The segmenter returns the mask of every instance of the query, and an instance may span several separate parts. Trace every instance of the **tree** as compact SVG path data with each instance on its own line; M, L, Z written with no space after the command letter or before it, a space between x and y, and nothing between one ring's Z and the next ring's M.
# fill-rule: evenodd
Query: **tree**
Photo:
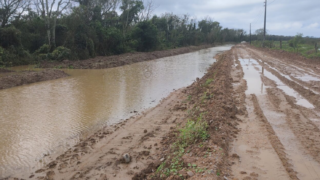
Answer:
M294 38L289 41L289 46L293 48L294 50L298 51L299 45L301 42L302 44L303 36L302 38L303 34L299 33L294 37Z
M262 28L258 29L255 31L256 37L257 35L258 40L262 40L264 35L264 29ZM266 30L266 36L268 34L268 30Z
M30 1L26 0L0 0L0 18L1 26L2 28L6 26L11 19L13 19L13 17L16 17L18 20L25 11L29 7Z
M120 17L121 22L122 24L123 32L123 36L125 36L127 31L130 24L134 22L137 23L139 19L138 15L140 11L144 9L144 6L142 1L140 0L122 0L122 4L119 8L123 11Z
M57 47L56 46L55 37L57 16L58 18L62 13L70 4L70 0L36 0L36 1L35 5L38 11L41 15L41 17L45 20L46 24L47 34L48 44L53 48Z
M156 26L151 23L151 21L144 21L139 23L138 23L134 30L133 31L133 38L138 40L138 51L149 51L155 49L158 43L157 34L158 32Z

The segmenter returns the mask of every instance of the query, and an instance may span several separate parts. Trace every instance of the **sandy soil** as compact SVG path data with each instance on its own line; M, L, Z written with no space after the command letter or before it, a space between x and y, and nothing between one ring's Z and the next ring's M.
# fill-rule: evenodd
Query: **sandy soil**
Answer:
M49 69L38 72L30 71L26 71L12 74L6 75L0 77L0 90L3 89L11 88L17 86L26 85L24 84L29 84L42 81L52 80L60 78L67 77L68 75L64 72L60 70Z
M63 68L86 69L102 69L116 67L134 63L151 60L157 59L165 57L177 55L196 51L207 48L212 47L212 45L202 45L200 46L195 46L185 47L174 49L159 51L150 52L144 53L145 52L128 53L119 55L109 56L104 56L96 57L91 59L78 61L70 61L66 60L62 62L48 62L48 61L40 63L40 68Z

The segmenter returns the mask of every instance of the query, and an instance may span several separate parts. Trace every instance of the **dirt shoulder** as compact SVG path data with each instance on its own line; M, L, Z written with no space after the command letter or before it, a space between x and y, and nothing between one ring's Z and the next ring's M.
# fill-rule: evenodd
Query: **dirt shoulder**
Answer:
M51 69L47 69L39 72L30 71L26 71L13 74L11 74L0 77L0 90L3 89L12 88L12 87L24 85L33 83L38 82L52 80L61 78L66 77L69 75L60 70Z
M6 73L13 72L13 71L6 69L0 68L0 75L2 73Z
M125 54L110 56L101 56L90 59L78 61L70 61L66 60L62 62L50 62L46 61L41 63L39 66L41 68L61 68L84 69L102 69L116 67L135 63L139 62L152 60L170 56L172 56L192 52L208 48L213 46L211 45L203 45L199 46L193 46L167 50L162 51L146 52L127 53Z

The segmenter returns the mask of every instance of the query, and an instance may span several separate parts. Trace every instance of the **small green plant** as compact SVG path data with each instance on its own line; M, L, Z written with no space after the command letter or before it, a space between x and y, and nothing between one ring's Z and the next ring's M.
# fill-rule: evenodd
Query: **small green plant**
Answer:
M205 122L204 122L202 118L203 114L200 114L200 115L196 121L190 120L189 120L184 128L180 129L180 133L179 140L180 138L180 143L185 146L188 144L190 144L194 143L199 140L206 140L209 136L208 131L207 133L208 124Z
M220 176L220 172L221 171L217 170L216 175L219 176Z
M213 79L207 79L205 85L207 86L213 82L215 80Z
M71 65L70 64L68 68L70 69L74 69L75 68Z

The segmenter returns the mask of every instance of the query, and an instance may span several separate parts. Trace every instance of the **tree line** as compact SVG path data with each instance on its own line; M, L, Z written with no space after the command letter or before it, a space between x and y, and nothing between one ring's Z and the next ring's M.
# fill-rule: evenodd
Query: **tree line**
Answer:
M233 29L223 28L220 23L209 18L205 18L200 20L194 19L187 15L178 15L171 13L166 13L159 16L153 14L154 8L154 4L152 0L0 0L0 66L12 66L36 63L42 61L82 60L99 56L105 56L137 51L142 51L142 52L167 49L192 45L207 44L229 42L238 42L245 37L245 31L241 29Z

